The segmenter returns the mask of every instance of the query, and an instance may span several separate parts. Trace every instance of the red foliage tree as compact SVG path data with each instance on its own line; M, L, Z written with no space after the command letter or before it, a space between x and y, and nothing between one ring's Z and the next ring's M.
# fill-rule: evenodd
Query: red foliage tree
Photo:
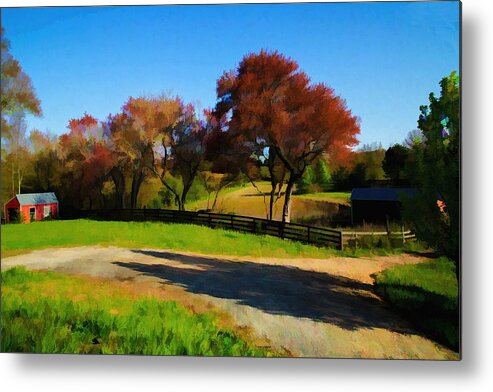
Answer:
M250 145L256 151L262 144L268 158L275 162L274 157L282 162L288 174L283 211L283 221L289 222L290 215L291 197L295 183L302 177L306 168L322 154L349 151L350 147L357 144L356 136L359 132L358 120L346 106L345 101L335 94L333 90L324 84L311 84L307 75L300 70L297 63L277 52L262 51L258 54L251 54L244 57L236 71L225 73L218 81L217 86L218 102L216 108L217 116L229 116L228 130L244 145Z
M82 205L85 198L89 198L89 207L91 208L95 200L99 199L100 206L104 208L106 203L103 193L103 188L105 183L114 164L110 149L103 137L103 132L102 127L98 120L86 113L79 119L74 119L70 120L68 126L69 132L59 137L60 152L64 163L64 171L63 175L66 186L63 192L66 199L79 199L77 204Z

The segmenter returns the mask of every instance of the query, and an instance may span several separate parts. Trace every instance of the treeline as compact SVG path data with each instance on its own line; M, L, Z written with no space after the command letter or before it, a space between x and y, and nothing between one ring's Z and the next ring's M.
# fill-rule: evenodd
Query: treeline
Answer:
M65 208L138 208L141 186L147 181L160 181L161 187L155 194L164 203L173 203L181 210L185 210L190 192L198 184L208 194L212 208L220 190L231 183L247 180L253 184L267 175L271 188L266 216L272 219L274 203L283 195L283 221L290 221L291 194L307 169L324 155L344 156L349 154L359 132L358 120L346 106L345 101L324 84L313 84L295 61L277 52L263 51L246 55L236 69L224 73L217 81L217 105L199 114L193 105L185 103L180 97L162 96L130 97L123 105L120 112L99 120L86 113L81 117L68 121L68 131L57 137L35 130L27 134L24 118L25 113L41 114L39 110L22 102L22 94L15 94L21 78L29 81L25 89L40 107L28 76L16 74L9 88L15 93L5 96L7 102L18 96L18 103L5 105L2 92L2 142L3 178L11 181L11 186L3 186L3 202L16 193L54 191ZM2 50L8 53L8 45L2 36ZM5 75L2 62L2 84Z

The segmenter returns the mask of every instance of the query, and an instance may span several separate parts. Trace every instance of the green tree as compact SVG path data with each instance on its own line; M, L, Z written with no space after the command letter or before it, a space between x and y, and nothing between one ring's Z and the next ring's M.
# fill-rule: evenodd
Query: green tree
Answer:
M385 151L382 147L381 143L373 143L371 144L364 144L355 154L356 162L363 163L366 167L366 172L367 180L383 180L385 176L384 171L382 167L382 163L385 155Z
M386 150L384 158L382 162L382 167L387 177L393 181L397 181L401 179L407 159L408 159L409 149L399 144L394 145Z
M456 261L456 273L458 276L460 251L460 161L459 157L460 143L460 107L459 76L453 71L449 76L443 78L440 83L441 90L440 97L436 97L432 92L429 96L429 105L420 107L421 113L418 122L418 126L423 135L423 142L414 144L409 162L412 183L419 190L416 198L405 201L405 216L413 225L417 235L431 246Z
M314 184L315 180L315 172L312 166L310 165L308 166L307 166L303 175L297 183L297 192L301 194L309 193L310 191L311 186Z
M324 159L319 159L316 163L314 168L315 180L316 184L320 186L323 191L328 191L331 185L331 180L332 182L330 170L327 161Z

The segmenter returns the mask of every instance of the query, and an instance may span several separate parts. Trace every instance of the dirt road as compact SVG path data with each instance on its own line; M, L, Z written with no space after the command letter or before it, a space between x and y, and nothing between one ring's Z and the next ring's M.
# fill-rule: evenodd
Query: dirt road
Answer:
M458 355L417 333L412 327L389 309L372 291L370 274L395 264L421 262L420 257L399 256L368 258L295 259L261 259L209 256L162 250L135 250L112 247L80 247L38 250L27 254L2 259L2 268L7 269L19 264L31 269L46 269L69 273L121 280L164 290L164 297L199 309L213 307L229 314L238 326L251 328L259 340L267 340L274 348L290 351L294 356L352 358L364 357L377 358L403 358L456 359Z

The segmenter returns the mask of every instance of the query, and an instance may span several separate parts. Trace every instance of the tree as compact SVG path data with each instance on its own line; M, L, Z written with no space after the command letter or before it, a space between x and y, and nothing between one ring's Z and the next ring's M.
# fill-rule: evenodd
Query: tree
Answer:
M316 179L315 171L311 165L306 168L304 173L301 179L298 180L297 185L297 192L301 194L309 193L312 188L313 184L315 183Z
M10 44L4 35L4 30L2 27L0 32L1 66L1 99L0 101L2 137L11 130L11 125L7 119L8 117L20 112L27 112L38 116L42 114L40 102L36 95L31 79L22 69L20 63L9 53Z
M322 156L316 163L314 168L315 174L315 181L317 185L319 185L322 191L328 191L332 183L332 179L328 163Z
M402 179L402 175L407 159L408 159L409 149L399 144L395 144L394 146L390 147L386 150L384 158L382 162L382 167L387 177L393 181L397 181Z
M33 157L32 174L30 181L31 188L37 192L45 192L58 190L61 185L60 179L64 166L62 161L58 153L58 143L57 138L48 133L44 133L38 130L32 130L29 137Z
M414 144L409 164L412 184L417 188L418 194L414 199L405 202L405 215L412 224L416 234L430 245L456 262L456 272L457 278L459 273L460 243L460 163L459 157L460 144L460 105L459 76L453 71L449 76L443 78L440 83L441 90L440 97L436 97L432 92L429 96L429 104L420 107L421 114L418 121L418 127L424 138L423 142Z
M165 148L164 155L168 154L169 150L168 140L170 127L175 124L181 113L181 101L177 98L171 98L164 96L157 97L145 97L131 98L123 105L121 113L109 117L105 125L106 134L111 143L114 158L118 164L112 168L112 177L121 199L125 187L124 176L128 170L131 180L130 207L133 209L137 207L138 194L145 177L150 173L155 171L154 150L156 144L161 138L161 145ZM164 181L164 172L161 180Z
M25 175L25 170L27 169L29 162L29 153L27 147L27 126L24 112L20 111L9 117L7 121L9 129L7 133L3 135L2 152L4 160L4 164L8 165L9 171L8 177L10 178L11 188L9 197L13 197L17 193L21 193L22 186Z
M403 143L404 147L411 148L415 146L415 145L423 143L425 141L423 133L418 129L414 129L408 133Z
M187 195L199 173L204 167L206 152L207 138L212 126L208 117L208 112L205 113L205 119L199 119L192 104L184 106L182 115L179 121L175 125L172 130L170 141L171 151L174 157L174 172L179 175L182 180L183 187L181 192L179 205L183 211L185 209Z
M374 143L372 144L366 144L361 147L358 151L354 153L355 157L355 162L364 164L366 168L366 180L372 181L379 180L383 180L385 176L385 173L382 167L382 163L384 159L385 155L385 151L380 143Z
M329 152L336 145L345 150L357 142L355 136L359 131L358 121L347 108L345 102L334 94L333 90L323 84L310 84L308 76L300 70L296 62L276 52L262 51L258 54L251 54L244 57L236 71L227 72L219 79L217 88L218 100L216 111L222 114L230 113L229 129L235 134L242 136L244 144L263 145L280 160L287 173L287 180L283 210L283 221L288 222L290 218L291 196L295 183L301 179L307 167L325 152Z
M86 113L82 118L70 120L68 126L69 132L60 136L60 149L65 168L62 178L64 185L62 192L62 197L70 205L80 207L88 200L90 209L96 202L104 209L106 202L103 192L103 188L113 166L112 154L103 136L103 129L98 120Z

